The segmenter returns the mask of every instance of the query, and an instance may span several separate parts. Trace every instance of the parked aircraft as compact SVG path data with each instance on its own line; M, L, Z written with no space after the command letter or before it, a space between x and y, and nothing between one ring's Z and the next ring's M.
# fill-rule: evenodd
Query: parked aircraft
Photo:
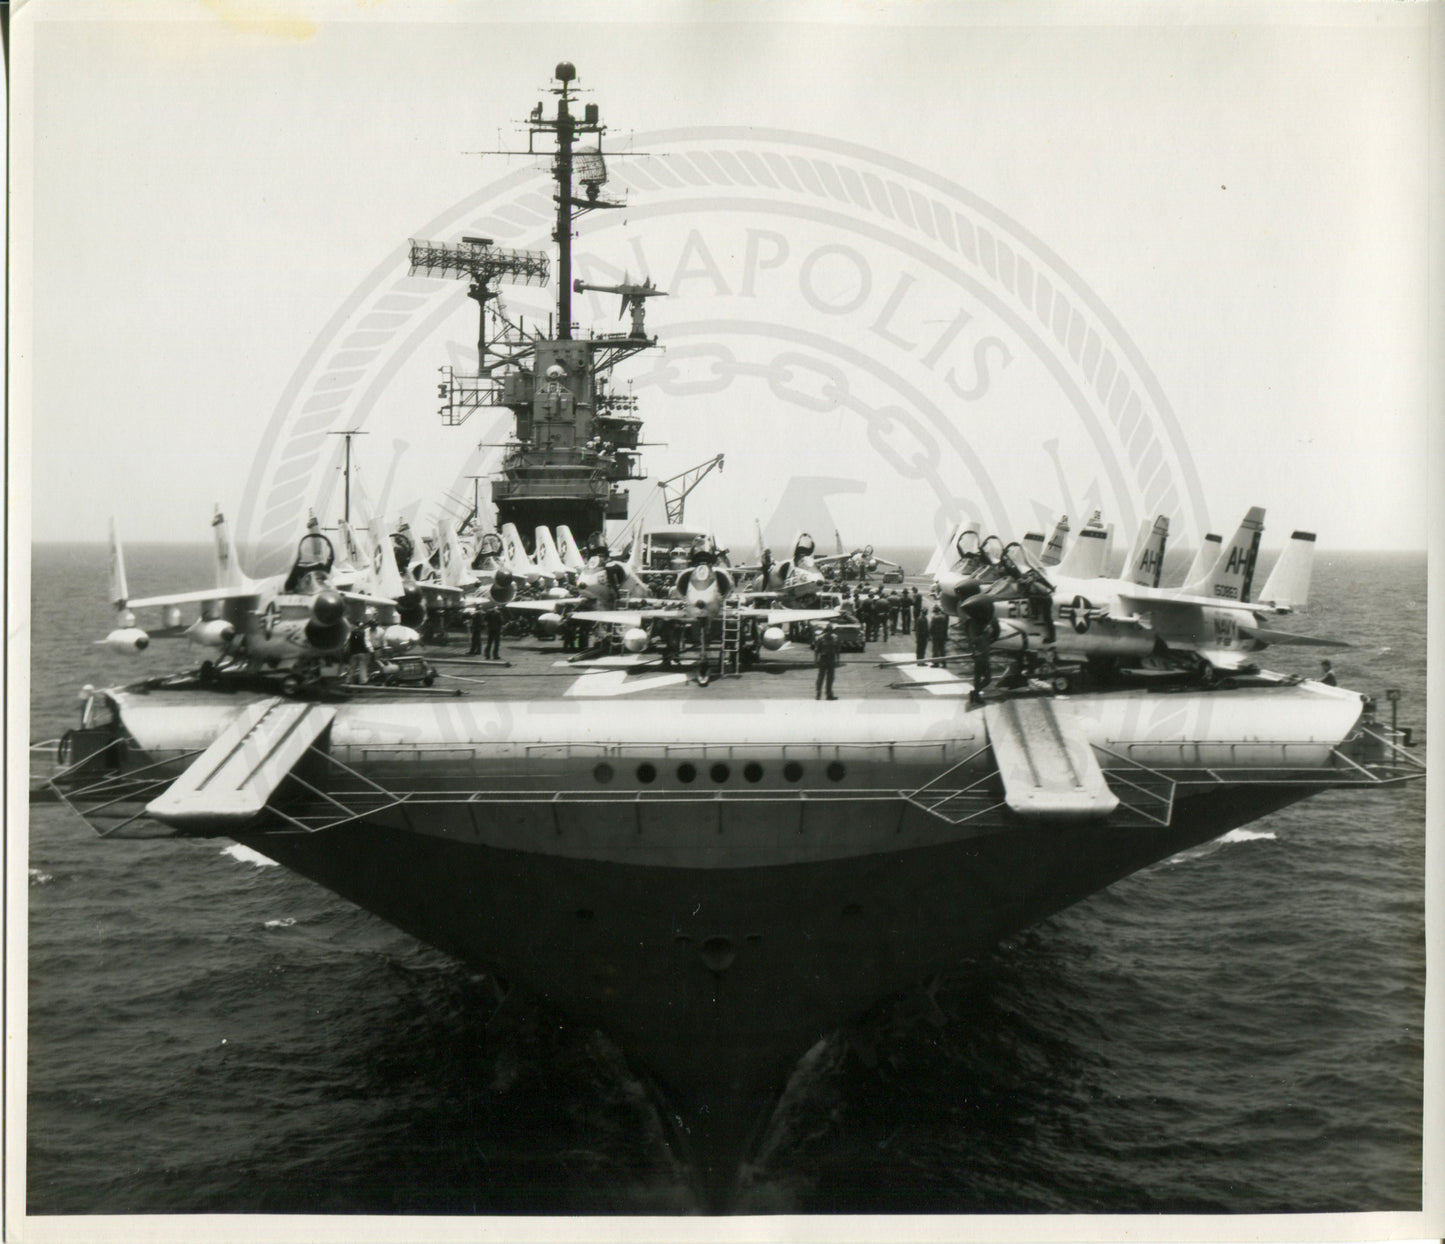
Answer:
M711 557L702 556L695 565L678 573L669 598L640 606L597 610L580 610L573 615L576 619L622 628L622 645L627 652L641 653L654 641L659 631L680 624L699 635L702 669L708 666L710 630L722 620L725 610L733 610L740 628L748 633L743 645L753 656L762 650L777 651L786 641L785 625L833 619L840 615L837 609L800 609L747 603L753 593L737 593L735 577L729 569L715 565Z
M951 614L999 622L998 647L1093 664L1097 668L1146 663L1196 670L1207 683L1222 673L1253 669L1254 654L1273 643L1340 648L1339 642L1276 630L1265 623L1266 616L1302 606L1307 598L1312 534L1296 532L1259 601L1251 601L1252 582L1265 513L1257 507L1250 510L1235 535L1207 572L1176 590L1157 587L1168 523L1162 515L1137 542L1124 579L1082 578L1062 574L1068 560L1047 573L1017 544L1007 546L997 561L987 556L987 541L973 559L962 558L952 576L940 576L940 601Z
M225 658L251 666L275 667L282 664L342 655L345 651L354 626L363 621L366 609L391 609L393 602L382 597L338 588L329 578L335 562L334 548L312 516L287 574L259 580L248 579L238 564L225 520L218 507L213 521L218 583L213 588L141 598L130 598L121 544L114 520L111 524L111 599L119 625L99 642L117 652L144 651L152 637L184 638L214 652L216 659ZM150 633L136 625L135 610L162 609L162 626ZM199 605L199 617L188 626L183 625L183 605ZM407 632L408 643L416 640L415 632Z

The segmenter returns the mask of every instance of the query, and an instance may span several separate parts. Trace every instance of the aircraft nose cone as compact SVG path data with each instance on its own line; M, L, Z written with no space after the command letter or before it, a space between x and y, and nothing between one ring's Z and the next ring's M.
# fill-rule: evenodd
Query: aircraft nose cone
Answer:
M311 612L313 619L320 624L326 626L333 625L343 617L345 612L345 601L337 591L327 589L318 593L312 603Z
M978 622L986 622L992 620L995 615L995 606L993 600L982 597L967 600L962 606L962 610L967 617Z

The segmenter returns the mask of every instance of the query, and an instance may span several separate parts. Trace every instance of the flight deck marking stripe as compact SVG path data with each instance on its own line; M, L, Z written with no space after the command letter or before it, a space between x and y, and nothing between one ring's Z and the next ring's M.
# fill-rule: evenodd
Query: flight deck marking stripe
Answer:
M611 669L631 669L650 666L661 667L662 663L661 657L654 654L641 653L599 657L588 660L559 660L552 663L554 668L571 668L587 671Z
M910 663L900 665L901 671L910 679L920 684L931 694L945 696L959 696L972 692L972 684L943 668ZM899 663L913 661L906 652L884 654L886 660Z
M635 677L622 670L594 672L582 675L562 694L568 697L606 697L630 694L642 690L651 690L664 686L688 682L688 675L679 673L658 675L649 677Z

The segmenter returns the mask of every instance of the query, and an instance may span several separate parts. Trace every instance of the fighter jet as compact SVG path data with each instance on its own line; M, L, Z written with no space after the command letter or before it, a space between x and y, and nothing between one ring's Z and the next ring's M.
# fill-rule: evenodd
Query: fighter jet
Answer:
M135 599L130 597L122 548L114 518L110 534L111 600L118 626L98 642L117 652L139 652L147 648L152 637L184 638L223 658L255 668L271 668L303 661L337 657L344 654L354 626L363 620L366 609L391 609L392 602L382 597L338 589L329 578L335 562L334 548L312 515L287 575L258 580L247 578L237 562L224 517L218 506L212 524L216 548L217 584L214 588ZM151 633L137 626L135 610L162 609L162 626ZM185 627L182 606L200 605L200 617ZM406 632L411 643L417 639L413 632Z
M775 599L779 604L789 607L806 607L815 603L819 591L826 589L826 578L814 560L816 547L812 536L802 531L794 540L791 556L782 562L774 562L771 551L763 545L760 526L758 532L758 563L736 568L740 575L749 576L742 593L749 600Z
M951 577L940 576L940 601L953 615L999 622L998 647L1106 668L1144 665L1194 671L1207 684L1227 672L1246 672L1256 668L1253 655L1272 643L1343 648L1340 642L1280 631L1266 625L1265 617L1304 605L1307 598L1312 533L1296 532L1258 601L1251 601L1252 582L1265 513L1257 507L1250 510L1234 537L1207 572L1178 589L1161 589L1157 583L1169 524L1162 515L1135 542L1124 579L1086 578L1064 575L1069 559L1046 573L1020 544L1007 545L996 563L981 550L982 569L964 566Z
M572 615L575 619L622 628L621 642L626 652L639 653L647 649L662 629L679 626L699 635L702 668L708 666L710 632L728 608L734 610L740 628L747 633L743 647L755 656L762 650L777 651L786 641L785 625L834 619L840 612L834 608L803 609L749 604L750 593L737 593L735 575L727 568L716 565L714 555L700 550L693 566L678 573L668 598L638 607L579 611Z
M626 560L611 557L605 550L596 551L575 574L575 591L553 587L539 600L512 601L509 609L535 614L534 629L545 638L555 635L560 629L566 617L581 609L607 609L653 604L654 594L642 576L643 539L639 536L633 543ZM568 532L569 542L576 548Z
M837 552L831 555L814 555L814 563L825 575L847 579L862 580L876 571L882 570L885 576L894 576L901 581L902 568L899 563L877 556L871 544L846 552L839 534L835 529L835 544Z

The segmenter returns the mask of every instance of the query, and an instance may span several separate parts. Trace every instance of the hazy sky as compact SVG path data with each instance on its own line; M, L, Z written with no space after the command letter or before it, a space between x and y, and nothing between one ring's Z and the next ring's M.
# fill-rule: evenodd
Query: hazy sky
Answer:
M577 247L584 271L648 273L670 292L647 312L667 351L623 366L643 404L653 478L724 451L728 468L697 491L690 514L735 543L769 521L838 526L846 543L927 543L952 506L1019 529L1098 501L1123 525L1155 507L1172 509L1179 541L1233 525L1250 503L1268 507L1267 548L1303 526L1329 547L1423 547L1425 535L1428 37L1426 6L739 5L373 6L346 15L269 4L270 23L239 0L189 8L60 3L30 6L16 25L14 155L33 159L33 201L16 203L16 228L33 219L33 272L19 268L13 303L22 354L12 418L32 420L34 538L101 539L112 512L129 539L204 539L213 501L237 517L243 538L273 537L335 482L322 431L356 425L368 491L425 519L467 472L485 469L490 420L444 429L436 416L436 367L466 363L476 324L458 282L405 280L406 239L490 228L501 244L546 246L544 166L468 152L519 143L517 127L566 57L610 126L609 145L655 153L611 163L626 210L587 218ZM578 298L577 319L615 332L616 300ZM552 290L506 292L512 310L545 315Z

